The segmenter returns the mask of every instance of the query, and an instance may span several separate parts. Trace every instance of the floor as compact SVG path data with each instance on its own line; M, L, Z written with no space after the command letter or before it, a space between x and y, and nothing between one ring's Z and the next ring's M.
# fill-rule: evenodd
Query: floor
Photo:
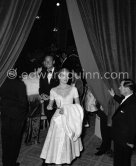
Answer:
M101 140L97 137L94 134L94 130L95 118L96 117L92 116L90 118L90 127L85 129L84 132L84 136L82 140L84 147L84 149L80 157L74 160L70 165L73 166L112 166L113 164L113 158L105 154L101 156L95 156L94 154L96 151L96 147L97 147L101 144ZM42 162L42 161L39 156L40 156L41 149L46 136L47 130L46 128L45 130L40 133L40 142L41 143L27 146L22 142L22 145L20 153L18 160L21 164L20 166L41 166ZM132 166L136 166L136 155L135 153L132 157ZM1 140L0 143L0 166L2 166L1 157L2 152L1 147ZM52 166L54 165L49 165Z

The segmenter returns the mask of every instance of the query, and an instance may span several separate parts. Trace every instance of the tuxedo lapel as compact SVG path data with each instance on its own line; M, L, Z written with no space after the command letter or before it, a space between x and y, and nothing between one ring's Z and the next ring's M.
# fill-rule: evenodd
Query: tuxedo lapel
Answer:
M49 84L53 84L52 83L54 79L54 71L53 71L51 79Z
M125 109L128 104L129 106L129 103L131 103L134 97L134 95L132 95L126 99L122 104L120 104L113 116L113 119L121 109L122 110L125 112L129 110Z
M130 101L131 103L134 97L133 93L132 95L127 98L121 105L120 103L120 107L124 107L130 103Z
M57 78L58 80L57 75L56 69L55 68L52 74L51 81L50 79L50 84L54 84L53 83Z
M50 90L55 87L58 86L59 82L57 75L57 72L55 68L54 69L53 74L51 78L50 83L48 83L48 74L47 69L43 69L42 72L42 74L40 78L39 87L39 94L45 93L45 94L49 95L50 94Z

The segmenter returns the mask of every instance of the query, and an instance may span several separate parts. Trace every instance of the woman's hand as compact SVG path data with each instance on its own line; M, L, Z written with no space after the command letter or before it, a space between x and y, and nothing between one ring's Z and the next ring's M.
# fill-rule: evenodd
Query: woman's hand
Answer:
M64 114L64 109L62 108L61 107L59 113L62 114Z
M44 103L44 100L41 99L40 102L41 104Z
M52 110L53 109L52 106L48 105L47 108L47 110Z

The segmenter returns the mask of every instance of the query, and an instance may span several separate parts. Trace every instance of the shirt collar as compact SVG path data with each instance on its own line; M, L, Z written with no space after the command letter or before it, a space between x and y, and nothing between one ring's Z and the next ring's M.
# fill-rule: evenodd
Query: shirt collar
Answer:
M54 67L49 71L52 73L53 73L55 68ZM48 70L47 69L47 71L48 71Z
M122 101L121 104L128 98L132 95L134 95L132 94L134 93L130 94L126 96L125 97Z

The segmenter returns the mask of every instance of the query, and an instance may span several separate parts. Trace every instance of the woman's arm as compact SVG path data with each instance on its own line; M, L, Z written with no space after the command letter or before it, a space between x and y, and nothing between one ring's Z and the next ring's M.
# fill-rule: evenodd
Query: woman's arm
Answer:
M55 98L53 89L51 89L50 92L49 103L47 107L47 110L52 110L53 109L53 105Z
M76 98L75 99L75 104L80 104L79 97L78 97Z
M75 104L80 104L79 95L76 87L73 87L74 93L74 100Z

